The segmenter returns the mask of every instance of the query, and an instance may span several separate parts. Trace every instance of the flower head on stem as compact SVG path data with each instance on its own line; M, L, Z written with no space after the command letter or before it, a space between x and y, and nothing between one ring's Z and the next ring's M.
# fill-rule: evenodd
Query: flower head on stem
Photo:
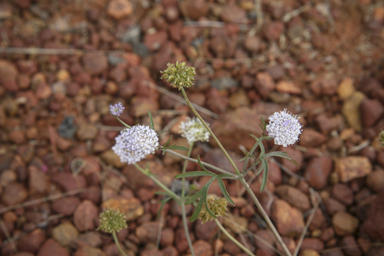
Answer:
M123 112L125 108L120 102L119 103L112 105L109 106L111 115L112 115L116 117L120 116Z
M205 202L200 212L198 218L204 223L208 221L214 220L214 217L210 215L206 208L207 206L211 212L217 217L222 216L226 216L227 214L227 207L228 201L224 198L220 198L214 195L209 195L206 200L207 204L206 206ZM203 200L202 198L199 200Z
M266 131L268 132L268 136L273 137L275 145L283 145L285 148L288 145L293 145L299 139L298 137L301 133L302 127L297 116L290 113L284 108L284 111L276 112L268 118L270 123L266 127Z
M179 126L182 137L187 138L189 144L199 141L209 141L210 134L208 130L207 130L199 119L195 118L190 119L188 116L185 122L181 122L180 126Z
M167 69L161 72L162 74L161 79L165 79L167 82L171 83L171 86L180 90L182 88L188 88L192 86L194 82L194 76L196 75L195 68L187 66L185 62L184 62L179 63L177 60L176 64L167 63Z
M121 131L120 135L115 138L116 142L112 149L120 158L121 162L124 162L128 164L133 164L138 162L147 157L147 155L152 154L159 148L158 136L156 132L148 126L144 125L136 125L129 129L125 129Z
M119 213L121 212L117 209L107 209L102 212L101 212L99 216L100 218L100 225L97 230L101 230L108 233L117 233L122 230L122 229L127 228L126 217L124 213Z

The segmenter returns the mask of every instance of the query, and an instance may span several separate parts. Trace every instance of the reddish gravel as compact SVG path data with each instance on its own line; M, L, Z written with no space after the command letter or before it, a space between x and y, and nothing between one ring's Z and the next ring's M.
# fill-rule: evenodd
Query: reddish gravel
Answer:
M0 212L1 216L0 255L12 256L120 255L110 235L95 230L99 225L98 214L105 207L118 207L128 215L128 229L118 232L118 239L128 255L174 256L190 254L181 220L180 207L173 202L166 203L160 219L156 217L161 197L155 194L159 187L132 166L125 166L111 150L121 124L109 114L109 104L120 102L127 108L120 118L130 125L150 122L146 112L151 110L156 130L170 129L159 138L163 145L172 133L175 143L185 146L187 141L178 135L178 123L189 115L188 108L159 87L177 96L178 92L158 78L168 62L186 61L197 69L196 84L188 90L190 99L206 110L199 110L241 168L242 149L250 150L254 142L248 134L261 135L259 120L285 108L297 115L304 126L300 141L295 146L275 148L271 141L263 143L267 150L284 150L298 162L298 168L287 160L271 160L266 192L260 193L261 182L256 179L250 185L281 234L290 251L294 251L305 224L317 204L316 193L321 199L301 246L300 255L384 255L384 200L384 150L377 139L384 128L384 8L377 0L341 1L262 1L263 23L260 30L256 30L256 1L174 0L152 1L115 0L55 1L15 0L0 2ZM239 182L225 181L229 193L237 204L229 209L231 217L220 220L227 229L257 255L278 255L256 237L281 250L248 196L242 193ZM196 256L244 255L239 247L218 232L216 223L188 223ZM154 174L169 187L175 174L180 173L182 161L170 155L163 156L158 152L139 164L144 167L146 163ZM214 142L197 144L191 155L231 171L230 165ZM188 180L201 185L208 181L205 177ZM198 164L189 163L187 171L199 170ZM220 194L218 184L213 183L210 192ZM187 206L187 214L192 214L193 206ZM238 226L250 232L239 231Z

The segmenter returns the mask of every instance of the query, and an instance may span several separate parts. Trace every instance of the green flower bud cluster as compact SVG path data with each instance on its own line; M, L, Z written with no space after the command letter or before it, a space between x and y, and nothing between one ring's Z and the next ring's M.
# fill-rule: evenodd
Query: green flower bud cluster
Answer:
M200 212L198 218L204 223L208 221L214 220L214 217L210 215L206 208L207 206L211 212L212 213L217 217L222 216L226 216L227 207L228 201L224 198L218 198L217 196L213 195L209 195L206 200L207 204L206 206L205 202Z
M126 217L124 213L119 213L121 212L117 209L107 209L102 212L101 212L99 216L100 220L100 225L98 229L96 230L101 230L108 233L117 233L123 229L123 228L127 228Z
M177 60L176 64L167 63L167 69L163 71L161 71L162 74L161 79L165 79L167 82L171 83L171 86L180 90L182 87L187 88L191 87L194 83L194 76L196 75L195 68L187 66L185 62L179 63Z

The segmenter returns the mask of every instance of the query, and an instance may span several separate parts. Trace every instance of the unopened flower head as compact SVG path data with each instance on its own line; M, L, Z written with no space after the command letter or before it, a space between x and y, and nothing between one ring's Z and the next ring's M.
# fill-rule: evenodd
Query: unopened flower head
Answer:
M117 233L123 229L123 228L127 228L126 217L124 213L119 213L121 212L117 209L107 209L102 212L101 212L99 216L100 220L100 225L98 229L96 230L101 230L105 232L111 233Z
M114 105L111 105L109 106L111 115L115 116L116 117L120 116L123 112L125 108L124 107L120 102Z
M120 158L121 162L124 162L128 164L133 164L140 161L148 156L146 155L152 154L158 149L159 145L158 140L158 136L156 132L148 126L142 125L136 125L129 129L125 129L121 131L120 135L115 138L116 142L112 149Z
M266 127L267 132L269 136L274 138L274 143L277 145L283 145L285 148L288 145L293 145L299 138L297 137L301 134L302 128L301 124L299 122L299 118L295 115L290 114L285 108L284 111L276 112L268 118L270 123Z
M190 119L188 116L185 122L181 122L180 126L179 126L182 137L187 138L189 144L193 143L197 141L209 141L209 138L210 134L199 119L195 118Z
M214 195L209 195L207 198L207 204L206 206L205 202L199 214L198 218L201 219L202 223L204 223L208 221L214 220L214 217L208 213L208 212L206 208L207 206L212 213L217 217L222 216L226 216L227 214L227 207L228 201L224 198L220 198Z
M194 76L196 75L195 68L187 66L185 62L179 63L177 60L176 64L167 63L167 69L161 72L163 74L160 79L164 79L168 82L171 83L171 86L180 90L182 87L187 88L191 87L193 85L194 81Z

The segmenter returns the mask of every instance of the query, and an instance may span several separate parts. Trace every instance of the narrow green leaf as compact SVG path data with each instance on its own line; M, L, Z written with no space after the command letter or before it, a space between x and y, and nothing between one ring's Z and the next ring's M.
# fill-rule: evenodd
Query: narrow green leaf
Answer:
M166 149L176 149L180 150L189 151L188 147L187 149L186 147L173 145L173 146L166 147Z
M255 163L250 166L244 173L243 175L245 176L249 171L259 164L260 160L259 158Z
M265 158L270 157L278 157L286 159L294 164L295 164L296 167L299 167L298 163L293 159L291 157L287 156L287 152L279 151L275 152L271 152L267 154L264 156Z
M174 135L171 135L167 142L162 146L165 148L171 140L173 136Z
M191 196L189 198L185 203L185 205L188 205L192 203L198 198L202 195L203 191L202 189L200 190Z
M201 198L195 208L195 210L193 214L190 218L189 221L192 222L196 220L197 219L200 212L204 203L204 200Z
M219 184L219 186L224 196L228 202L232 205L234 205L234 203L232 199L230 197L221 178L218 177L217 180Z
M266 125L264 118L261 116L261 120L264 128L263 131L265 129Z
M208 173L204 171L195 171L191 172L188 172L176 175L174 178L176 179L183 178L193 177L204 176L212 176L215 174Z
M207 170L201 162L200 157L198 154L197 159L198 163L202 169L206 172L211 174L212 176L216 176L216 174L214 174L214 173Z
M268 174L268 164L265 159L260 160L262 161L262 167L264 171L263 173L263 177L261 185L260 192L264 192L263 191L265 188L267 182Z
M150 126L154 131L154 124L151 112L149 110L148 113L150 121Z
M156 191L155 194L158 195L163 195L170 196L170 194L168 192L164 191Z
M168 132L168 130L163 130L165 131L161 131L156 134L160 135L164 133Z
M172 197L169 197L165 198L165 199L161 201L161 205L158 212L157 217L158 218L159 218L162 210L164 206L171 198Z

